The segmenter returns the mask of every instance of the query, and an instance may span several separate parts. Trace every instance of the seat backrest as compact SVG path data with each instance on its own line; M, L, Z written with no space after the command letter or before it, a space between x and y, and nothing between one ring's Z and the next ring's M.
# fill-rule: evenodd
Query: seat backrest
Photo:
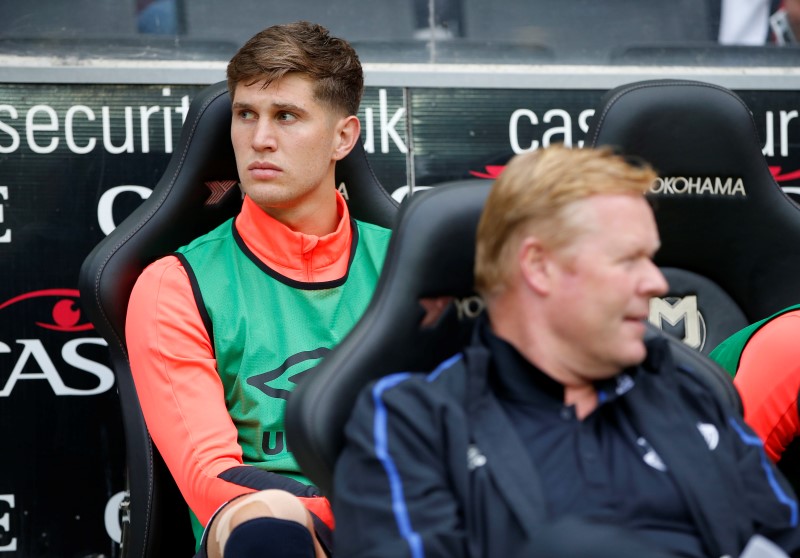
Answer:
M128 521L123 522L123 547L126 557L192 556L194 546L185 505L149 436L142 415L129 367L124 328L130 292L141 271L154 260L169 253L238 213L241 203L236 165L230 138L231 104L225 81L207 87L193 99L176 149L152 194L87 256L80 270L79 285L83 306L98 332L107 341L121 401L127 453L129 502ZM351 214L354 218L392 228L398 205L381 186L368 163L362 144L358 142L352 152L336 165L336 183L348 202Z
M415 195L402 208L375 294L362 319L344 340L292 394L287 407L287 437L291 442L292 451L305 473L328 495L333 497L332 475L335 463L344 443L344 427L359 391L370 381L396 371L430 371L440 362L459 351L468 342L474 320L483 310L483 303L473 290L474 243L477 225L491 182L483 179L448 183ZM715 363L668 335L678 361L699 372L732 406L739 406L739 402L729 378ZM427 313L420 301L441 297L454 298L432 325L421 325ZM650 335L666 335L652 327Z
M661 177L650 194L662 242L655 263L666 269L671 291L656 308L651 307L651 321L666 328L672 328L693 347L707 353L736 330L792 304L800 303L800 290L795 282L800 273L800 209L776 184L764 158L752 114L743 101L732 91L712 84L691 81L659 80L631 83L608 92L601 101L587 136L588 146L611 145L626 154L642 158L653 165Z

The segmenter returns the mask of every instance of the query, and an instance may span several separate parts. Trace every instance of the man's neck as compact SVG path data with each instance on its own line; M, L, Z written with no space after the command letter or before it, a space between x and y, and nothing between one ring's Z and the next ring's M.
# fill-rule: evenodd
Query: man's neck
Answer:
M582 420L596 409L598 404L598 397L597 392L593 384L586 384L575 387L564 385L564 401L565 405L574 405L576 416L579 420Z
M501 297L491 301L489 308L490 324L494 334L508 342L527 360L548 376L563 386L565 405L574 405L577 417L581 420L590 414L597 406L598 397L594 383L581 376L580 372L563 359L563 355L568 353L568 347L561 347L558 339L547 334L547 328L537 326L536 315L528 315L520 311L521 304L512 297ZM502 319L492 320L492 315L502 316ZM517 317L517 320L510 320L511 316Z
M338 226L340 218L334 205L333 211L327 210L304 214L291 211L285 212L269 212L271 216L292 230L306 235L322 237L335 232Z
M334 190L332 189L329 197L322 199L316 199L290 207L277 207L263 208L266 213L292 230L303 234L321 237L333 233L338 227L340 220L340 214L338 209Z

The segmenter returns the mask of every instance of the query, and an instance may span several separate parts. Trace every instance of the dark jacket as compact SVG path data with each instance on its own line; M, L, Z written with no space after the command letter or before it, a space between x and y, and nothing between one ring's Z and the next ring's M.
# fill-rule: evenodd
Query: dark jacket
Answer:
M347 445L336 466L333 503L336 520L335 555L345 557L505 557L542 555L537 547L537 530L550 523L538 474L487 381L490 357L487 349L477 341L462 353L454 356L430 374L397 374L383 378L363 391L347 427ZM689 508L709 556L738 556L752 534L762 533L793 553L800 555L800 535L797 528L797 503L786 481L767 460L757 438L735 413L716 399L704 381L691 371L676 367L665 340L648 341L648 358L635 372L636 386L620 398L620 412L625 412L666 464ZM720 442L713 453L696 428L699 421L716 425Z

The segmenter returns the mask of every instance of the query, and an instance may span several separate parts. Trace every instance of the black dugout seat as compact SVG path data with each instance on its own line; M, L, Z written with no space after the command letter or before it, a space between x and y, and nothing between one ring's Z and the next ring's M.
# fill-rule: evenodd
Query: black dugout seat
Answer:
M319 365L314 374L294 391L287 407L287 437L291 440L292 450L305 473L328 495L335 498L332 476L335 464L344 442L344 427L359 391L370 381L397 371L429 371L446 358L458 352L469 340L474 319L483 311L483 303L473 290L474 243L477 225L491 182L483 179L448 183L415 195L402 208L375 294L362 319L336 349ZM734 407L739 408L740 403L728 376L714 362L668 335L678 361L699 372ZM452 297L442 314L431 325L421 325L427 315L421 300ZM655 328L651 328L648 335L666 335Z
M651 322L676 334L693 347L707 354L734 331L800 301L800 208L776 184L761 151L761 145L751 111L735 93L715 85L693 81L657 80L634 83L616 88L605 95L596 112L587 137L587 146L611 145L629 155L641 158L651 163L662 177L650 195L663 245L654 259L666 274L670 287L668 296L651 304ZM796 441L787 450L778 465L796 486L800 486L800 444Z
M693 347L707 353L736 330L792 304L800 303L800 209L776 184L761 151L761 145L751 111L735 93L715 85L693 81L659 80L631 83L608 92L599 104L587 136L587 146L611 145L627 155L641 158L653 165L661 177L650 195L663 244L655 259L669 279L670 291L664 301L651 308L651 321L679 334Z
M239 211L241 202L236 166L230 139L231 104L225 82L219 82L205 89L193 99L177 147L162 177L149 197L87 256L80 271L79 284L82 304L98 332L107 342L120 396L126 442L129 501L125 502L122 549L124 557L188 557L194 554L194 541L191 533L187 508L149 435L144 422L129 367L124 331L129 294L140 272L150 263L213 228ZM347 199L352 217L392 228L398 205L381 186L369 165L362 144L358 142L352 152L336 166L336 183Z

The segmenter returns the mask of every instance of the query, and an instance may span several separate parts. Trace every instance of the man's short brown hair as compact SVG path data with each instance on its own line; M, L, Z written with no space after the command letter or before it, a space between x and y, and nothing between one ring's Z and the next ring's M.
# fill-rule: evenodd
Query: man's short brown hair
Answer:
M248 86L262 81L267 85L289 73L305 75L314 82L316 98L344 115L356 115L364 88L363 72L358 56L350 44L342 39L330 36L329 31L320 25L302 21L272 26L253 36L233 57L227 67L228 88L232 98L238 84L243 83Z
M475 283L476 290L485 297L503 290L508 284L517 250L524 235L535 234L551 249L557 249L567 245L580 231L581 224L570 218L570 204L597 194L645 194L656 180L656 174L650 166L642 162L634 162L616 154L609 148L570 149L562 146L551 146L545 149L514 156L490 190L478 227L476 248Z

